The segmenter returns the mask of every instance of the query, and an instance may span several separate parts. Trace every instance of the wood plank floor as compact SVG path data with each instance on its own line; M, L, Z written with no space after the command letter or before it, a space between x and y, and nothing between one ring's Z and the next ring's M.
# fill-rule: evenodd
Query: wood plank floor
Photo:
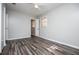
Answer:
M27 38L23 39L13 40L7 41L7 46L4 47L2 53L2 55L79 55L79 50L68 46L63 45L58 43L43 39L44 38L40 38L38 37L32 36L31 38Z

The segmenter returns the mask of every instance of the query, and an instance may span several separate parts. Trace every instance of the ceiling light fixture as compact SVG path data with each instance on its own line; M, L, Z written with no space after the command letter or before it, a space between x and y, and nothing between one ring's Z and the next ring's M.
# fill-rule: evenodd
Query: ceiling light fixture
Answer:
M34 5L35 8L39 8L37 4Z

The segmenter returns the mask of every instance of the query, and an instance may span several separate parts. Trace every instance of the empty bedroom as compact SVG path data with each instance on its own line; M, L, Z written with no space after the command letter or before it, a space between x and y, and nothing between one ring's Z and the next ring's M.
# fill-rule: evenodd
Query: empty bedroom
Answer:
M0 3L0 23L1 21L0 26L0 55L79 55L79 3Z

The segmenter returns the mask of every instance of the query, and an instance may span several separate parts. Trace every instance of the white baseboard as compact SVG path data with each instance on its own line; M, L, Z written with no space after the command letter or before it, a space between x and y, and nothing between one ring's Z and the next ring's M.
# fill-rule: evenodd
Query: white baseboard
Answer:
M79 47L77 46L72 45L65 43L57 41L53 39L48 38L40 36L42 38L55 42L68 46L78 49L79 49Z
M7 40L13 40L25 38L30 38L32 36L27 36L29 37L25 37L15 38L10 38Z

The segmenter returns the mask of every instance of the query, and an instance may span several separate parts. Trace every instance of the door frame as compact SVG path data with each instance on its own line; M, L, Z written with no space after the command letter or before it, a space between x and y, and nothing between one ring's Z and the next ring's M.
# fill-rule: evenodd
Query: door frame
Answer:
M31 19L31 21L34 20L35 21L35 34L34 36L36 36L40 37L40 20L41 19ZM32 33L32 22L31 24L31 35ZM36 27L37 25L38 24L38 25L39 27ZM37 21L38 20L38 23L37 22L36 24ZM38 35L36 34L39 33ZM37 33L37 31L38 31L38 32Z
M36 20L35 19L31 19L31 37L32 35L32 21L35 21L35 28L36 26ZM36 31L34 28L34 32ZM35 37L35 33L34 34Z

